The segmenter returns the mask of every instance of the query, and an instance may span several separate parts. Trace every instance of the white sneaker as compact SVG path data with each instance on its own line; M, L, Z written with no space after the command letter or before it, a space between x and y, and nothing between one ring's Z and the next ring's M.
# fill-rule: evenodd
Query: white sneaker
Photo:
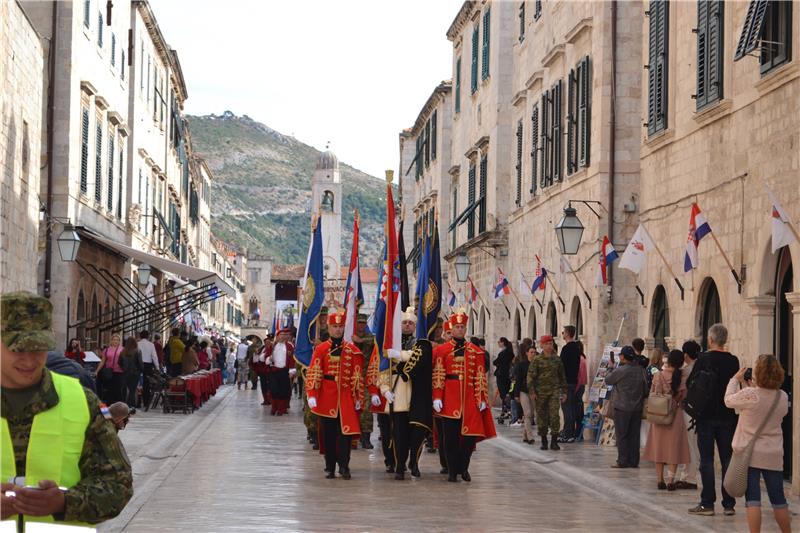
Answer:
M510 427L517 427L522 426L522 423L520 422L515 422L512 424L510 424Z

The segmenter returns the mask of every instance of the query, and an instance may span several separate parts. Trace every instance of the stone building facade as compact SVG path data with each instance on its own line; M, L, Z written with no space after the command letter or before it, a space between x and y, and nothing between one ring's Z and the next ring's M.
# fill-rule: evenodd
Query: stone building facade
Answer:
M684 288L683 294L662 260L651 253L637 283L645 293L645 306L639 306L639 333L651 343L679 347L686 338L704 342L708 326L719 321L729 328L728 349L738 356L742 365L752 366L760 353L775 353L788 373L784 388L796 398L800 384L800 283L793 275L794 263L800 255L800 242L772 252L771 231L772 205L764 185L768 186L796 224L800 217L800 186L800 71L796 59L800 57L800 11L789 2L766 2L763 24L747 23L749 8L761 2L649 2L650 19L642 18L644 64L658 65L661 78L643 79L640 112L648 126L641 131L641 191L639 219L647 228ZM699 266L686 274L682 269L692 202L698 204L732 266L728 265L710 235L699 243ZM800 411L796 401L784 423L786 476L792 478L794 491L800 493L800 471L791 459L800 457ZM700 28L694 39L678 38ZM742 282L741 288L731 273L731 266ZM665 49L664 60L656 58Z
M37 292L37 265L39 260L38 237L39 228L41 148L43 81L44 56L40 37L17 0L0 3L0 80L2 87L0 94L0 122L0 251L0 283L3 291L27 290Z

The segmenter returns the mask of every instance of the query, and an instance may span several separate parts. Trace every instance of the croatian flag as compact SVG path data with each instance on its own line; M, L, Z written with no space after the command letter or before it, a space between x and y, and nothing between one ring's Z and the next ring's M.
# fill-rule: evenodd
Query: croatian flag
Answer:
M348 276L346 284L344 305L346 313L344 339L351 343L355 329L358 307L363 301L363 292L360 278L359 257L358 249L359 243L359 223L358 212L354 213L353 240Z
M699 264L698 249L699 243L701 239L712 231L697 203L693 203L692 205L685 257L684 264L684 272L688 272L693 269L697 268Z
M607 236L604 236L601 248L600 261L600 272L599 281L602 281L602 284L607 284L607 275L609 266L619 258L618 254L611 243Z
M497 269L498 275L497 283L494 288L494 300L500 299L504 295L510 294L510 290L508 280L499 268Z
M468 278L469 286L469 290L468 303L471 305L478 301L478 292L473 283L471 279L472 278Z
M448 289L448 306L452 308L455 306L456 302L456 296L452 289Z
M771 202L772 210L772 252L773 254L781 248L789 245L795 242L796 238L792 228L792 222L788 215L780 204L770 188L765 185Z
M402 350L401 327L402 312L401 307L401 277L397 233L395 222L395 208L391 183L387 183L387 205L386 236L386 257L383 267L384 271L383 282L381 289L381 295L386 307L383 340L383 353L384 359L389 349Z
M535 255L536 263L535 278L533 283L530 289L531 294L535 294L536 290L545 290L546 288L547 270L541 265L541 261L538 255Z

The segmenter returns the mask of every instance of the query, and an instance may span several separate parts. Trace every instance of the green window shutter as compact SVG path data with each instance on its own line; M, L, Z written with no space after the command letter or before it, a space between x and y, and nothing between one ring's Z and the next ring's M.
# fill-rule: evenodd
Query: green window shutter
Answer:
M668 15L669 5L668 0L651 0L649 11L649 54L648 77L648 134L651 135L667 128L667 99L668 63Z
M522 192L522 163L523 141L523 125L522 120L519 120L517 126L516 135L517 143L516 175L516 191L515 202L517 206L521 206Z
M738 60L746 55L756 49L760 38L766 13L770 0L750 0L742 30L735 53L734 60Z
M456 73L455 77L456 81L455 88L455 113L460 113L461 107L461 57L458 57L456 64Z
M90 17L91 19L90 10L90 0L84 0L84 25L86 28L90 28Z
M488 173L487 155L484 154L481 159L480 164L480 196L478 234L482 233L486 231L487 217L487 171Z
M115 66L116 62L116 38L114 33L112 31L111 38L111 53L110 58L112 67L113 66Z
M422 143L422 138L420 134L416 139L415 169L415 177L417 181L422 174L422 153L421 149Z
M540 180L542 189L552 184L552 176L550 164L551 157L550 128L551 107L550 104L551 101L549 91L544 91L541 98L541 132L540 136L541 142L541 175Z
M531 161L531 182L530 193L535 194L537 189L538 181L538 167L539 145L539 109L538 105L535 105L532 110L531 119L531 139L532 143L530 155Z
M706 38L707 42L707 67L706 84L707 104L717 101L723 97L723 53L724 43L723 39L724 33L724 5L722 0L706 0L708 13L707 18L708 29Z
M438 112L434 110L431 120L431 160L436 160L437 154L437 132Z
M537 20L541 17L542 11L542 7L541 0L535 0L535 4L534 19Z
M124 81L125 79L126 57L126 53L124 49L123 50L122 48L121 53L120 74L121 80Z
M102 182L103 178L102 173L102 146L103 142L102 129L99 119L96 128L96 153L95 184L95 201L99 204L102 200Z
M483 16L483 35L482 58L482 79L484 80L489 77L489 64L490 42L490 15L491 11L487 8Z
M562 80L559 80L554 86L552 91L553 109L553 180L558 181L563 180L563 135L563 127L562 122L563 118L562 103Z
M695 99L697 109L704 107L707 103L707 71L708 57L707 59L708 45L707 33L708 27L708 6L709 2L706 0L697 0L697 26L696 30L697 40L697 83Z
M578 81L575 69L570 69L568 76L568 95L566 125L567 131L567 175L574 173L577 169L577 153L576 130L577 108L576 110L577 98L577 91Z
M468 205L472 206L476 200L475 196L476 192L476 172L475 163L470 164L468 176ZM475 221L474 210L472 210L467 221L467 238L470 239L475 236Z
M452 189L452 206L451 211L452 215L451 226L454 224L459 212L458 209L458 187L454 186ZM455 249L457 245L457 231L452 231L451 244L451 248Z
M83 107L81 111L81 146L80 189L81 193L86 194L88 193L88 182L89 132L89 113L88 108Z
M122 218L122 208L123 190L124 168L124 150L123 143L120 141L119 152L118 182L118 186L117 188L118 192L117 209L117 217L120 221Z
M99 13L98 16L98 42L97 40L98 47L102 48L103 46L103 17L102 13Z
M525 39L525 1L520 3L518 16L519 22L519 41L521 42Z
M590 163L590 143L591 131L590 127L591 115L590 109L591 81L591 71L590 60L587 55L582 61L579 67L579 83L578 114L579 126L578 131L579 139L578 143L579 145L578 164L582 167L588 167Z
M430 137L431 127L431 123L430 118L426 123L424 132L425 138L424 148L425 152L424 151L425 157L425 167L429 166L431 158L431 149L430 151L431 146Z
M111 213L113 213L114 203L113 204L114 194L114 170L115 148L114 146L115 142L112 134L109 134L108 153L107 185L107 210Z
M473 29L472 42L471 83L471 92L474 93L478 90L478 64L479 42L478 43L479 35L479 28L476 24Z

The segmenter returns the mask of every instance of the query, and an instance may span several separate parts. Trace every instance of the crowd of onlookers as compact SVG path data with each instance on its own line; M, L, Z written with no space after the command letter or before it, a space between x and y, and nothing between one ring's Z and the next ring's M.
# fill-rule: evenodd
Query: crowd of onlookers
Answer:
M784 442L781 423L788 410L788 395L780 389L785 382L785 372L777 358L770 354L759 355L751 368L741 367L739 358L726 350L728 331L722 324L714 324L707 333L707 351L692 339L673 350L652 349L646 358L644 340L636 339L620 349L616 358L612 352L605 383L612 391L602 407L603 415L613 421L618 458L611 468L639 468L640 458L654 463L658 490L698 489L698 473L701 491L699 504L689 509L689 515L715 515L716 492L715 453L719 456L722 473L720 484L722 509L725 515L734 515L736 499L726 490L737 485L735 476L740 476L750 531L761 531L761 482L762 478L780 531L790 532L790 516L783 488ZM500 351L494 362L498 393L504 406L498 421L510 418L513 426L522 426L522 441L533 444L534 411L540 419L538 425L543 449L547 449L547 429L554 429L552 407L539 406L557 390L564 423L559 438L551 440L550 449L560 449L558 443L571 442L580 437L584 415L583 398L588 378L585 354L572 326L566 326L561 334L565 343L557 357L552 336L540 337L538 350L531 339L522 339L515 356L512 343L502 337L498 343ZM727 469L735 453L743 471Z

